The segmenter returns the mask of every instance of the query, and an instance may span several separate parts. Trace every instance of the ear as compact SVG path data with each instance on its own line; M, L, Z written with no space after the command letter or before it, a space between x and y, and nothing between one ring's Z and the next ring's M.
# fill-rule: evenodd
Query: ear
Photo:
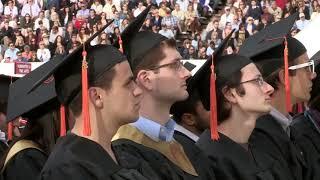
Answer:
M181 119L184 125L185 124L189 126L194 126L195 125L195 121L192 114L190 113L184 113L181 117Z
M227 101L231 103L235 103L237 102L237 98L236 97L237 93L235 89L234 88L230 89L227 89L225 86L222 90L222 92Z
M90 87L88 90L89 96L88 94L90 102L96 107L98 108L102 108L103 106L102 93L102 89L94 87Z
M151 72L144 70L140 70L137 75L136 81L138 85L139 85L144 88L148 90L152 90L152 86L150 78Z
M284 69L281 69L278 74L279 82L283 85L285 85L285 74Z

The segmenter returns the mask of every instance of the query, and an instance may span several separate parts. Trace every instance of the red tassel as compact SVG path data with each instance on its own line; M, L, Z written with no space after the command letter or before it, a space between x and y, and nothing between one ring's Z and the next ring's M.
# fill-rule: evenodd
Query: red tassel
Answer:
M88 136L92 135L91 134L90 118L89 111L88 91L88 74L87 69L88 71L88 65L86 60L87 54L87 53L85 50L85 45L83 45L83 50L82 54L83 58L82 65L82 113L84 126L83 129L83 135Z
M122 54L123 52L123 44L121 43L123 43L120 35L117 37L119 38L118 42L120 47L119 46L119 50Z
M211 71L210 84L210 122L211 138L214 140L218 140L219 138L218 130L217 129L218 125L217 118L217 111L216 94L216 89L215 80L216 80L213 61L212 59Z
M13 126L12 122L9 122L8 125L8 140L12 140L13 138Z
M304 110L303 103L298 103L297 106L297 111L298 113L302 113Z
M284 54L284 60L285 76L285 85L286 101L286 108L287 112L292 112L291 99L290 88L289 73L288 54L288 46L286 36L285 38L285 42L284 40L285 45Z
M66 134L66 125L65 112L65 108L62 104L60 107L60 136L65 136Z

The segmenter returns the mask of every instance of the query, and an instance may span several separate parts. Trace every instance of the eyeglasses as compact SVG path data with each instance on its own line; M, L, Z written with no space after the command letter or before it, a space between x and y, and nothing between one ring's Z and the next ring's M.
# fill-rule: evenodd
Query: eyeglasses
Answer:
M260 87L264 85L265 82L262 76L260 76L257 78L246 81L238 83L241 84L248 83L252 82L256 84Z
M148 70L156 70L161 68L168 67L175 70L176 71L180 71L182 69L183 65L183 63L179 60L171 63L169 63L165 64L157 66L158 67L151 68Z
M305 63L292 66L291 66L287 69L292 70L297 70L302 68L306 68L307 71L312 73L316 72L315 71L314 61L312 60L308 61L310 62Z

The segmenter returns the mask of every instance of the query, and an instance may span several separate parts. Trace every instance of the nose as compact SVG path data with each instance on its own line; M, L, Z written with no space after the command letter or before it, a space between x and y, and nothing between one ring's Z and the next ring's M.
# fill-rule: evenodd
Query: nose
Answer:
M268 94L269 96L272 95L273 91L274 93L274 88L269 84L266 82L265 81L263 88L264 93Z
M182 65L181 72L181 77L186 80L187 79L190 77L191 77L191 72Z

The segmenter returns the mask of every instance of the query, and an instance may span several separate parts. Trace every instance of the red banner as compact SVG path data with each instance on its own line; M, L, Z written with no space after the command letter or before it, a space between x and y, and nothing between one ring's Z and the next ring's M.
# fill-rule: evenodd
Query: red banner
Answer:
M30 63L22 62L15 62L14 67L14 74L27 74L31 72L31 65Z

